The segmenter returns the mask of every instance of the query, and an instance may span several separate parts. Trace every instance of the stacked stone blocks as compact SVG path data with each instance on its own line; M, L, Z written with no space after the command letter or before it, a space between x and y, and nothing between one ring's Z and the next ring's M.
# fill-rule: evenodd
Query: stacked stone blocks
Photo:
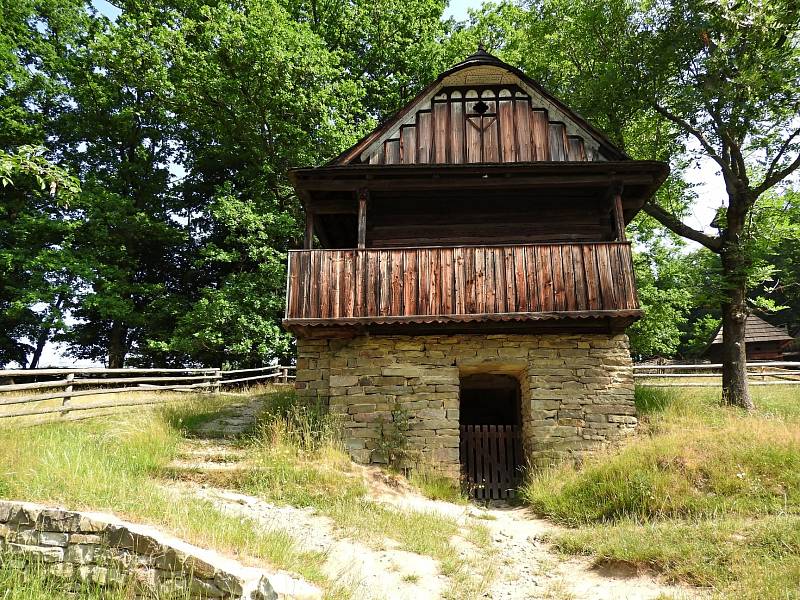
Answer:
M386 458L381 449L381 438L400 412L409 418L406 432L407 448L421 460L455 476L459 471L459 408L460 376L478 373L512 374L520 381L522 430L527 458L532 466L543 466L568 458L580 458L583 454L626 437L634 431L637 423L633 395L633 378L627 336L602 334L460 334L413 336L366 335L350 338L301 337L298 341L297 391L305 400L323 402L341 419L346 445L354 460L364 463L383 462Z
M110 516L75 512L20 502L0 501L0 562L9 562L14 566L25 569L35 563L52 575L64 579L65 584L85 582L99 586L132 585L139 597L182 597L233 600L272 600L278 597L267 576L257 569L242 566L234 561L189 545L144 527L121 522Z

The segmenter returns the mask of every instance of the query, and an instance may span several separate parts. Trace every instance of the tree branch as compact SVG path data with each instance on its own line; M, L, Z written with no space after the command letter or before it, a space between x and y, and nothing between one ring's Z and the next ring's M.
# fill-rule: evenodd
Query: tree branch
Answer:
M735 179L735 176L731 170L730 165L719 156L715 149L700 131L685 120L672 113L654 101L652 107L660 114L697 139L709 156L720 165L724 174L731 179Z
M686 238L697 242L716 253L719 253L722 247L722 241L718 238L712 237L702 232L688 226L662 207L657 204L651 202L644 206L644 211L663 225L677 234Z
M740 145L729 135L724 122L717 107L712 106L708 100L704 100L704 104L708 113L712 118L712 122L717 134L722 141L723 149L727 149L727 159L726 162L731 163L735 168L735 174L739 180L744 180L747 184L747 168L742 154ZM723 156L726 154L724 151Z
M800 155L787 168L777 172L774 170L792 142L800 133L800 127L785 140L771 162L763 181L755 190L757 194L761 194L790 174L793 170L797 168Z

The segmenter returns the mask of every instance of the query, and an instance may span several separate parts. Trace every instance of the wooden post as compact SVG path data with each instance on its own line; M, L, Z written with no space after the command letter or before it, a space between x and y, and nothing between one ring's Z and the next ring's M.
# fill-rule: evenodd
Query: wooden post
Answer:
M304 245L304 249L309 250L313 248L314 230L314 213L310 209L306 208L305 215L305 228Z
M288 382L288 368L283 366L282 371L282 383L287 384Z
M626 241L624 216L622 206L622 184L618 184L613 191L613 207L615 227L618 242L619 241Z
M219 393L221 389L221 368L215 368L212 375L216 377L213 381L212 393Z
M69 412L67 407L68 407L71 396L73 389L74 373L70 372L66 378L66 384L62 401L62 409L64 409L60 414L63 418Z
M366 218L367 204L369 197L369 189L363 188L358 191L358 248L365 248L366 236Z

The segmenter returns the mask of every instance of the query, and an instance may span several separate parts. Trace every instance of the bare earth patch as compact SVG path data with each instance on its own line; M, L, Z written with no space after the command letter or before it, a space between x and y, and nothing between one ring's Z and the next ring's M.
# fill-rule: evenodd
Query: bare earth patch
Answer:
M376 501L387 503L404 510L437 511L457 519L462 523L478 522L491 531L492 557L496 565L497 574L483 597L495 600L527 600L537 598L588 600L649 600L657 598L691 599L706 597L700 590L663 584L651 574L641 574L620 569L595 568L589 559L566 558L552 550L543 538L559 530L558 526L536 517L526 508L498 504L492 507L466 506L440 501L429 500L406 488L388 489L379 483L371 486ZM381 482L381 476L371 476L366 479L371 482Z

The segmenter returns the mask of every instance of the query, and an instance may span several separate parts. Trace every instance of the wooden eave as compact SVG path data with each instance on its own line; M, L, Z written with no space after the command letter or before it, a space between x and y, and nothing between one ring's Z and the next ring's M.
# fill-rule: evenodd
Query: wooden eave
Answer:
M340 166L349 164L360 156L362 152L416 109L421 101L439 87L446 78L464 69L479 66L492 66L501 68L513 74L565 114L594 138L607 156L613 160L630 160L629 156L615 145L605 134L593 126L581 116L545 89L537 82L515 67L480 49L479 51L441 74L429 85L419 92L414 98L377 128L365 136L355 144L328 162L326 166Z
M569 187L583 187L601 189L621 185L625 222L628 223L657 190L669 174L669 166L663 162L622 160L624 161L502 163L410 165L348 165L293 169L289 173L289 178L306 208L313 208L314 195L326 192L352 192L365 187L372 192L390 191L451 190L558 189Z

